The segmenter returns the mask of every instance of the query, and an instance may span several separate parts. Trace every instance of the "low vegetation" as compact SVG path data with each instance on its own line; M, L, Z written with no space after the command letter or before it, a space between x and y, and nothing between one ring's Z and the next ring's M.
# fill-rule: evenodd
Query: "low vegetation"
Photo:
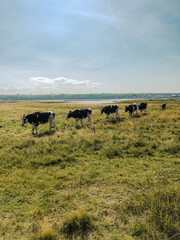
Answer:
M100 100L105 99L160 99L164 98L175 99L180 99L180 95L177 93L128 93L95 93L93 94L58 94L36 95L32 94L30 95L22 94L10 95L0 94L0 100L3 101L14 101L21 100L19 101L40 100L46 101L49 100L58 100L56 101L63 100L87 100L87 99L91 100L95 100L100 99Z
M53 103L24 102L14 103L0 103L1 114L0 119L0 209L0 239L24 239L37 240L82 239L143 240L162 240L170 238L174 240L180 231L180 106L180 102L167 102L167 109L163 112L160 107L162 101L149 101L146 114L139 113L132 118L123 109L128 103L119 102L120 121L115 119L115 115L111 115L109 120L105 120L105 115L100 116L100 109L103 105L87 105L93 108L92 122L91 126L80 127L76 128L74 119L65 120L69 110L87 106ZM48 133L49 126L47 124L38 126L38 135L32 135L32 126L21 127L21 115L37 111L52 110L56 112L56 123L59 130Z

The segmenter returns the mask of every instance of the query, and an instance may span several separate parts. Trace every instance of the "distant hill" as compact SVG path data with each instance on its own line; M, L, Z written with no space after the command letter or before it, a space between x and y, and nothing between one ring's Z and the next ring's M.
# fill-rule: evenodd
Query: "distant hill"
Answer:
M13 95L0 95L0 101L21 101L40 100L90 100L97 99L95 100L102 99L156 99L179 98L180 100L180 94L178 93L121 93L117 94L107 93L103 93L99 94L59 94L39 95L19 95L21 94Z

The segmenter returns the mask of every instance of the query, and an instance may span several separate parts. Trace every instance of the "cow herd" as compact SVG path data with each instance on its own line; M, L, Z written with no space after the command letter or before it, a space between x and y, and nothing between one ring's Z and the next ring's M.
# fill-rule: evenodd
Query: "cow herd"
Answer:
M22 126L23 126L27 123L31 123L29 124L33 125L32 132L34 135L34 129L36 129L36 135L37 133L37 128L39 124L50 123L49 133L51 129L53 125L57 130L57 127L55 121L55 114L52 110L47 112L34 112L25 116L25 114L23 115L22 120ZM83 127L83 120L84 118L88 118L88 123L91 124L92 109L90 108L86 108L84 109L77 109L74 111L69 111L66 118L67 119L71 118L71 117L75 119L76 128L77 126L78 121L80 121ZM116 113L116 117L118 120L119 116L119 106L117 105L108 105L101 109L100 108L100 112L101 116L104 112L106 115L106 119L109 119L109 115L115 113ZM145 112L147 107L147 103L143 102L138 105L134 103L128 106L125 106L125 112L129 112L130 116L136 112L137 115L137 113L138 107L141 113L144 111ZM165 111L166 105L165 103L161 105L161 109Z

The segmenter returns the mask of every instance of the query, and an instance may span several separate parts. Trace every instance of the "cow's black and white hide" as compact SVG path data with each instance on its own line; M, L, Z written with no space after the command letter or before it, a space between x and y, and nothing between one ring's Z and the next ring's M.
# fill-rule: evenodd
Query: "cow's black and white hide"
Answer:
M119 112L118 114L119 108L119 106L117 105L108 105L106 106L100 110L102 116L103 113L107 114L106 115L106 119L109 119L109 115L115 113L116 113L116 117L118 120L119 116Z
M37 133L37 128L39 124L44 124L49 122L50 124L49 132L51 131L52 125L57 129L57 127L55 123L55 113L53 111L50 111L46 112L34 112L25 116L25 114L23 115L22 120L22 126L23 126L27 123L29 123L33 125L32 132L34 135L34 129L36 129L36 135Z
M137 115L137 109L138 107L136 103L134 103L128 106L125 106L125 112L129 112L129 113L131 117L133 113L134 114L135 111Z
M135 111L137 115L137 113L138 105L135 103L131 104L133 105L133 114Z
M91 123L92 110L91 108L87 108L85 109L78 109L74 111L69 111L66 118L67 119L71 118L71 117L75 119L76 123L76 128L77 126L77 122L80 121L83 127L83 120L84 118L88 118L88 123L92 124Z
M165 110L166 106L166 103L165 103L161 105L161 109L164 110Z
M143 110L145 112L147 107L147 103L145 102L141 103L140 102L139 109L141 112L142 114Z

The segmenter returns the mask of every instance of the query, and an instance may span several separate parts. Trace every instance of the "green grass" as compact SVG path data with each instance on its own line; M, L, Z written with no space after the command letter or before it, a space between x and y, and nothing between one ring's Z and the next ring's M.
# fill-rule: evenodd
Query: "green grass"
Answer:
M132 118L124 111L124 107L128 103L120 103L120 120L116 120L114 115L110 115L110 120L106 121L104 115L100 116L100 109L103 105L87 105L93 108L92 125L88 126L75 128L75 119L66 120L67 111L81 107L81 105L30 102L10 103L0 103L1 114L0 119L0 233L0 239L29 239L33 240L78 239L151 240L163 240L171 237L180 232L180 115L180 102L167 102L167 109L163 112L160 107L161 101L149 101L146 114L136 116ZM48 134L49 125L39 125L38 130L38 136L32 135L32 126L28 124L25 128L21 126L21 115L37 111L45 111L54 110L56 114L56 123L59 130Z

